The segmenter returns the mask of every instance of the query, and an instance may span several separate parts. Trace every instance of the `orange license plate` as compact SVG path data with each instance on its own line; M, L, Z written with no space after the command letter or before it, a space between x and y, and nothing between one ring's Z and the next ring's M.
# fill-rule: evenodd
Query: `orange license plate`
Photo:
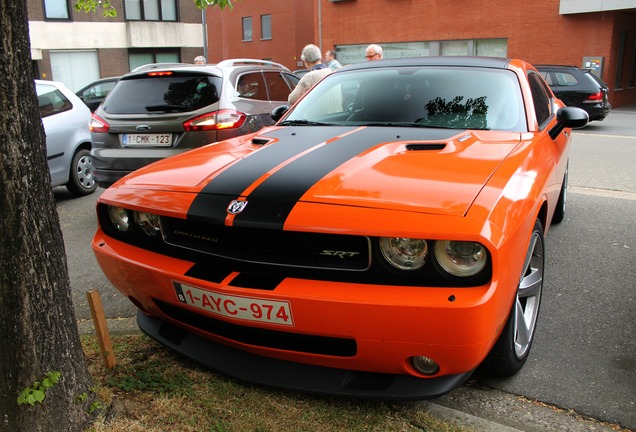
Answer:
M178 299L182 303L213 314L235 319L268 323L289 326L293 326L291 307L288 301L277 301L252 297L229 295L213 291L205 290L173 281L173 285Z

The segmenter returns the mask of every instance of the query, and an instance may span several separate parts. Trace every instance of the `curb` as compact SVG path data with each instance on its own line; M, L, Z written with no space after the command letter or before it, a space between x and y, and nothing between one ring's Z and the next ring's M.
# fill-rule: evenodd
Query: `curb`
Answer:
M422 411L437 419L453 424L468 428L476 432L523 432L522 430L507 426L482 418L460 411L430 402L420 402Z

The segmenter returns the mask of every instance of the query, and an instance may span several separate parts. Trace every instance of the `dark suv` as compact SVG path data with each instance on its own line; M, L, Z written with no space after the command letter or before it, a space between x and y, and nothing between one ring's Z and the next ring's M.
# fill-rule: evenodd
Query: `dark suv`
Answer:
M299 80L289 69L279 64L260 60L242 59L225 60L215 65L173 65L165 67L141 68L123 76L92 116L90 126L93 143L92 153L95 178L100 186L107 187L125 175L154 161L203 145L256 131L264 126L273 124L270 112L276 107L286 104L288 96Z
M581 108L588 112L590 120L602 120L608 115L611 110L611 105L608 100L608 86L589 69L583 69L573 66L551 65L535 65L536 69L542 74L555 95L567 105Z

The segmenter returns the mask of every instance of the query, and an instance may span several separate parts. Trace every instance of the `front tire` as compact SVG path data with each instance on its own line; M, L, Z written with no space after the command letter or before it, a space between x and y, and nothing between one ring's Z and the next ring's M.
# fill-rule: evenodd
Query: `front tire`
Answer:
M529 354L534 337L542 294L544 274L544 243L543 228L541 222L537 219L530 240L521 277L515 298L505 326L500 336L482 365L483 370L492 375L503 377L511 376L520 370L526 361Z
M66 186L70 193L76 196L84 196L93 193L97 187L93 174L92 159L90 155L90 151L86 149L80 149L75 154L72 160L69 175L69 181Z

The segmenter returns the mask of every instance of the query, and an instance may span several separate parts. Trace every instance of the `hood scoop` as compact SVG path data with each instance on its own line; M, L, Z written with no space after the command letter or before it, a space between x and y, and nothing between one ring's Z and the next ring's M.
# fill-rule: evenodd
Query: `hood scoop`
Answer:
M262 145L260 146L267 144L273 140L271 139L259 137L254 137L252 140L252 144L258 145Z
M446 146L446 144L442 143L434 143L430 144L407 144L406 146L406 150L409 151L436 151L443 150Z

